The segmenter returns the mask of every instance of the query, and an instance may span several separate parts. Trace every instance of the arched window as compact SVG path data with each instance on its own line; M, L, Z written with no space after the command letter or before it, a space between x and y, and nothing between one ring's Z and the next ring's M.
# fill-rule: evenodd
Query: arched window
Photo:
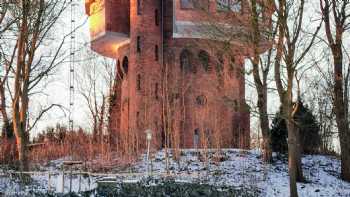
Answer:
M123 77L123 72L121 66L120 61L118 58L117 65L117 77L120 77L118 78L123 79L124 75Z
M207 72L211 70L210 65L210 59L209 55L206 51L202 50L198 53L198 57L205 71L207 71Z
M189 50L185 49L180 53L180 65L182 70L189 72L195 72L195 68L192 63L193 63L192 61L193 57L192 53Z
M128 58L125 56L122 63L123 71L126 76L128 73Z

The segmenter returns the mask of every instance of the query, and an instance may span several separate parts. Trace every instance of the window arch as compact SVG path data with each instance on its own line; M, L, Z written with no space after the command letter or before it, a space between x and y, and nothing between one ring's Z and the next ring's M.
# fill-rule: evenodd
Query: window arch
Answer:
M129 67L128 63L128 59L126 55L123 59L122 65L124 74L127 75L128 73L128 65Z
M207 72L211 70L210 65L210 58L208 53L204 50L200 50L199 54L198 52L198 57L205 71L207 71Z
M193 65L193 55L188 49L184 49L180 54L180 65L182 70L184 71L191 72L191 71L195 73L195 67Z

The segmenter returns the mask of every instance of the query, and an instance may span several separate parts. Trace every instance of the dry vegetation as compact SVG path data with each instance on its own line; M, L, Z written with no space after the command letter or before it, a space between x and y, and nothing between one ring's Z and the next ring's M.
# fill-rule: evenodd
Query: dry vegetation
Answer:
M44 132L34 139L32 144L28 148L28 158L33 169L33 167L39 164L44 165L51 161L58 160L64 160L83 161L86 168L92 171L98 171L100 172L107 171L117 166L122 168L135 161L136 155L133 156L129 155L120 155L109 141L109 137L106 135L99 138L101 140L94 140L93 135L81 129L76 130L78 131L69 131L64 127L57 125L56 128L47 128ZM12 169L16 169L18 160L15 139L1 139L0 148L0 165L6 165Z

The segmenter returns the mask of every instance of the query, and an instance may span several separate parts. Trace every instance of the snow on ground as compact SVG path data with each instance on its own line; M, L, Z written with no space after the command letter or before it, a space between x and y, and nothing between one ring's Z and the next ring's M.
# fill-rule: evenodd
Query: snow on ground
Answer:
M194 150L187 150L182 152L179 162L169 159L169 168L172 173L181 173L182 179L186 179L186 173L189 179L197 176L201 180L206 180L208 184L218 185L222 185L256 189L261 190L261 196L289 196L289 182L287 161L278 160L273 164L266 164L262 162L258 151L244 151L232 149L223 150L220 154L224 161L220 162L215 162L213 156L215 151L211 152L208 162L199 159L198 152ZM302 160L304 173L307 183L298 183L298 192L300 196L317 197L323 196L327 197L334 196L350 196L350 183L340 180L340 161L334 157L330 156L314 155L306 155ZM164 157L165 153L163 150L155 154L151 167L153 172L166 172L165 161ZM134 166L134 170L140 172L146 172L148 168L145 155L142 160Z
M182 151L179 161L176 161L169 157L169 170L171 174L176 174L176 182L200 182L220 186L231 186L238 188L250 189L260 191L262 197L280 197L289 196L289 184L287 160L277 160L272 164L264 164L261 160L259 151L244 151L236 149L229 149L221 150L219 155L215 150L210 150L208 160L196 150L189 149ZM298 188L299 196L315 197L346 196L350 196L350 183L340 180L340 161L336 158L331 156L313 155L307 155L302 158L304 174L308 183L298 183ZM19 196L30 195L30 191L47 192L49 183L48 176L38 174L32 177L35 183L28 186L21 186L19 180L11 176L0 176L0 196L5 193L5 196ZM57 160L42 169L56 173L50 178L50 186L52 191L60 193L62 189L62 176L60 171L61 165L63 160ZM166 168L165 151L159 151L152 155L152 161L150 167L151 171L156 178L160 173L166 173ZM138 162L125 171L140 173L146 173L148 168L145 154ZM88 191L96 187L95 180L102 177L93 177L81 177L81 191ZM79 191L79 176L74 176L72 185L75 192ZM65 191L68 191L69 185L69 179L65 179ZM123 181L132 181L137 177L125 177Z

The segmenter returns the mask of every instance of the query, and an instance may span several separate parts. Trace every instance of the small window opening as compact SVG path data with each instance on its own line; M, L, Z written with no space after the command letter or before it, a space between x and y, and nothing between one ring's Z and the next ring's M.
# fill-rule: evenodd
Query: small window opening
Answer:
M159 85L157 82L155 85L155 99L158 100L159 98Z
M137 52L140 53L141 51L141 37L139 36L137 36Z
M155 12L155 25L158 26L159 26L159 16L158 9L156 9Z
M155 45L155 60L158 61L159 59L159 49L158 45Z
M141 15L141 0L137 0L137 14L140 15Z
M128 73L128 58L125 56L122 63L123 71L126 76Z
M196 100L197 105L202 106L204 106L207 102L207 98L203 95L201 95L197 97Z
M137 76L137 90L140 91L141 89L141 76L139 73Z

